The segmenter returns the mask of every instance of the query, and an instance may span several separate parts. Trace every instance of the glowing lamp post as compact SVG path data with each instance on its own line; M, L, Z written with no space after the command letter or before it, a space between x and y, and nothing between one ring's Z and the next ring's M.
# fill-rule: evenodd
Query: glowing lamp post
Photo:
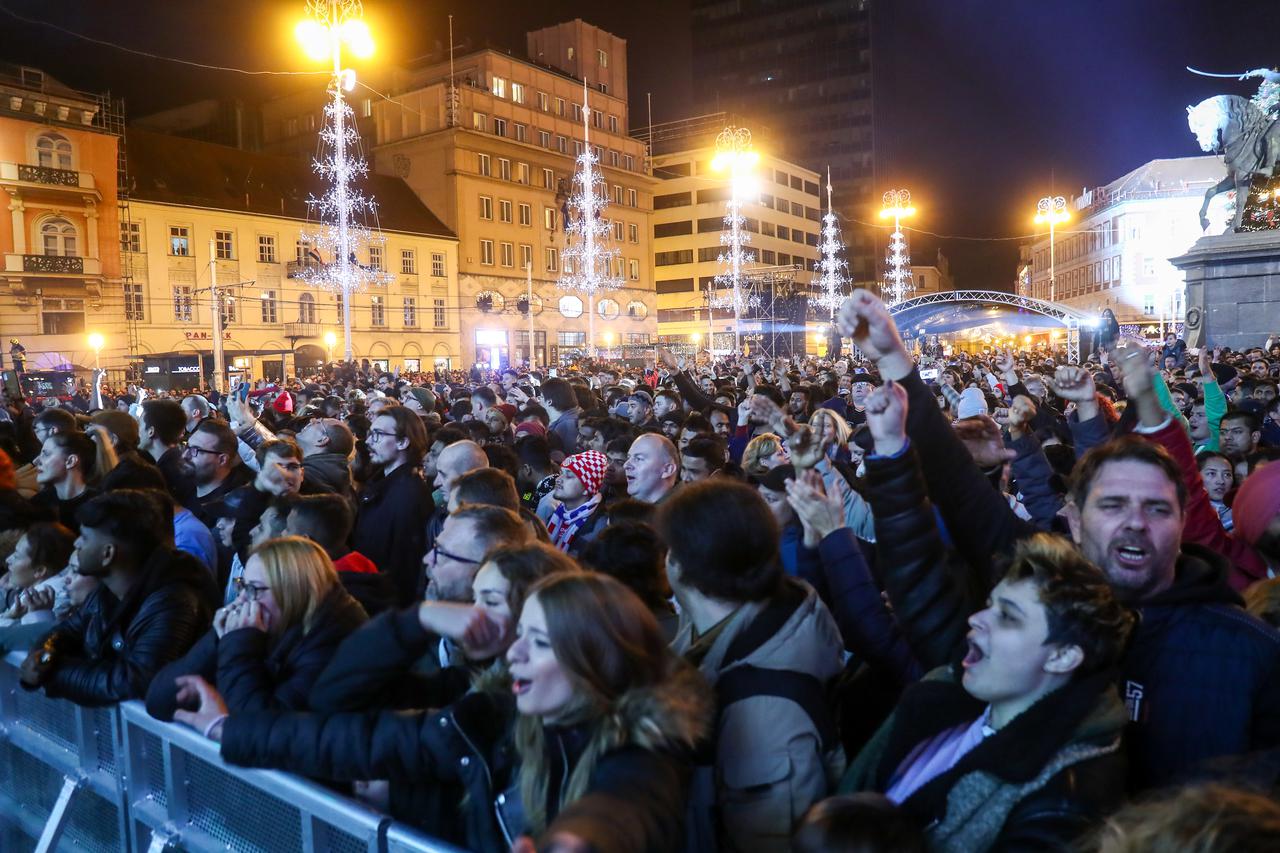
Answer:
M1049 301L1053 302L1056 298L1055 256L1054 254L1055 226L1060 223L1068 221L1070 216L1066 208L1066 199L1061 196L1041 198L1037 204L1037 213L1034 220L1037 224L1047 223L1049 227L1050 271L1050 288Z
M890 304L896 304L905 300L912 289L912 274L910 270L910 256L908 247L901 225L901 220L914 216L917 212L911 201L911 193L905 189L892 189L883 194L880 218L893 220L894 227L886 256L886 282Z
M316 171L331 181L330 191L315 203L335 220L331 232L316 242L328 243L333 255L332 269L303 269L304 279L331 287L341 294L344 336L344 360L353 361L351 329L351 297L357 286L372 279L354 260L355 249L363 230L353 220L354 213L375 210L372 200L364 197L351 184L352 179L365 173L367 166L356 151L348 150L358 143L352 114L344 99L344 93L352 91L356 84L355 71L343 67L344 46L356 58L367 58L374 53L374 43L367 25L361 20L362 6L360 0L307 0L308 17L295 26L295 35L307 56L316 61L332 61L331 102L327 108L332 123L320 135L333 146L330 159L315 163Z
M745 229L745 218L742 214L742 203L759 197L759 187L753 172L760 156L751 148L751 132L746 128L730 126L721 131L716 140L717 153L710 163L713 171L729 174L730 191L721 239L724 249L717 258L723 271L714 278L715 288L728 287L729 296L709 300L709 314L717 307L732 307L734 311L734 347L737 354L741 354L741 318L744 307L750 307L759 300L744 293L742 281L742 267L753 262L754 257L746 247L750 241L750 235ZM713 348L714 341L710 340L708 348ZM714 325L711 330L714 337Z
M90 348L94 351L95 357L95 370L100 369L100 352L105 344L104 336L98 333L91 333L88 337L87 341Z
M324 341L326 345L327 353L327 360L331 362L332 360L332 352L337 340L335 333L331 331L324 333Z

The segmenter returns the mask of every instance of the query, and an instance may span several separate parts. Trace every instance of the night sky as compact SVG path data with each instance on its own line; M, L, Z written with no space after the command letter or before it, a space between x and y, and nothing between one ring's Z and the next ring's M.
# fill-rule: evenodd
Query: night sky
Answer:
M1199 154L1185 123L1185 107L1215 93L1253 94L1257 83L1205 79L1188 74L1184 65L1223 72L1280 65L1280 2L1257 0L881 0L876 12L875 71L878 187L908 186L921 207L917 227L946 235L991 238L1028 234L1036 198L1051 192L1065 195L1108 182L1149 159ZM497 0L452 4L438 0L366 0L365 9L384 61L406 60L447 41L447 15L453 11L455 39L508 47L523 56L524 31L579 16L627 39L634 126L644 124L644 94L651 91L657 122L688 114L689 38L687 0L606 2ZM304 8L303 0L111 0L0 0L0 7L141 50L211 63L258 69L308 69L293 43L292 27ZM212 95L255 97L312 83L305 78L268 78L187 68L99 47L0 14L0 60L39 66L73 87L123 95L132 117ZM1012 282L1017 242L941 240L961 286L1006 288Z

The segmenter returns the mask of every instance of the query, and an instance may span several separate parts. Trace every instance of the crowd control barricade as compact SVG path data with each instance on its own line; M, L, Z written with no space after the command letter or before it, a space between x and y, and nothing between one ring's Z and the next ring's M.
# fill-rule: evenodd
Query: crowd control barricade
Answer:
M158 853L166 851L275 853L462 853L456 848L422 834L358 802L315 783L288 773L232 767L221 762L218 745L186 727L154 720L137 700L106 708L85 708L21 688L17 677L23 654L12 654L0 661L0 852L55 851Z

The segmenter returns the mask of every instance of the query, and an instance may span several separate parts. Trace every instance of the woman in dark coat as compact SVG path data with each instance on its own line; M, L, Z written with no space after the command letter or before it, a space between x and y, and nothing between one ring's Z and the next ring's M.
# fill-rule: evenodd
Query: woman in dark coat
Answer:
M255 550L247 563L236 600L216 612L213 626L186 655L163 668L152 681L145 700L150 715L171 722L178 707L194 708L195 696L184 694L177 683L180 676L197 675L216 685L231 709L238 711L275 710L306 710L311 687L342 641L368 619L363 608L345 591L329 558L317 544L299 537L284 537L266 541Z
M439 713L366 712L330 715L228 712L214 689L194 678L187 682L203 699L198 713L179 713L178 718L222 742L222 755L229 763L286 770L329 779L389 779L395 785L459 785L466 792L459 805L464 828L454 841L476 851L504 851L527 836L576 840L593 851L670 851L681 847L690 751L708 727L712 704L709 689L699 675L670 652L652 615L635 594L613 579L593 574L562 571L538 584L522 610L515 642L507 652L507 677L483 684Z

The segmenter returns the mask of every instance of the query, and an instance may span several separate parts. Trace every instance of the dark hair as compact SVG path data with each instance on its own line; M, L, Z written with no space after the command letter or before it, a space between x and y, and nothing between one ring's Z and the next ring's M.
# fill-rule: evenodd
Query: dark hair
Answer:
M485 406L489 407L496 406L498 402L497 394L490 388L486 386L478 386L472 393L472 399L481 401Z
M634 440L629 435L625 435L609 440L606 445L606 454L611 453L628 453L630 447Z
M467 440L468 436L465 430L459 425L455 423L448 423L443 425L432 433L429 438L428 447L432 444L439 442L445 447L458 441Z
M396 422L396 434L398 438L408 440L409 444L407 452L413 465L419 465L428 448L426 430L422 422L422 418L412 411L398 405L383 409L376 417L390 417Z
M691 431L699 434L708 435L714 435L714 430L707 416L700 412L690 412L683 425L682 431Z
M919 824L884 795L870 792L831 796L813 804L806 813L793 834L791 844L792 853L923 853L927 849L924 833Z
M97 445L84 432L74 431L59 432L49 436L48 441L52 441L54 445L70 454L77 456L79 463L79 469L82 475L87 478L92 476L97 455Z
M517 513L520 508L520 498L513 478L508 472L491 467L469 471L459 476L453 483L451 495L456 497L459 504L482 505L502 507Z
M301 533L312 539L331 555L345 546L354 525L354 513L348 500L336 494L317 494L294 497L289 508L289 517L299 520L306 529Z
M546 438L538 435L525 435L516 440L513 448L520 465L529 465L533 470L544 471L552 468L549 443Z
M658 398L666 398L672 401L678 407L682 404L681 397L676 391L669 388L665 388L658 390L654 397L655 404Z
M62 524L54 522L37 522L28 527L25 534L32 563L37 567L45 570L47 577L56 574L66 567L74 549L75 533Z
M578 406L585 412L595 409L598 403L597 399L585 381L582 384L574 383L571 386L574 392Z
M514 480L518 475L520 464L519 458L513 449L503 444L489 443L482 446L490 467L510 475Z
M559 572L578 572L580 568L569 555L546 543L534 541L523 544L501 546L493 549L486 554L484 562L493 564L502 576L508 581L509 589L506 597L513 624L518 621L525 602L532 588L546 576Z
M1250 432L1257 432L1261 430L1261 418L1256 413L1240 409L1234 409L1224 414L1221 418L1219 423L1220 427L1228 421L1239 421L1244 423Z
M91 417L91 423L108 431L115 437L116 449L121 453L137 450L139 439L139 429L137 421L131 416L125 412L117 410L100 410Z
M461 422L464 417L472 414L472 406L469 397L455 399L450 406L448 415L455 423Z
M770 400L780 407L785 407L787 401L777 387L772 385L756 385L753 393L763 396Z
M666 548L651 525L635 521L620 521L608 525L585 544L579 557L581 563L585 567L616 578L636 593L650 610L666 609L671 592L665 571Z
M470 522L473 527L473 535L483 546L486 553L499 546L524 544L532 538L532 532L518 513L500 506L479 504L462 504L449 516L457 520Z
M1180 508L1185 508L1187 494L1180 467L1164 448L1135 435L1125 435L1094 447L1078 462L1071 481L1071 497L1077 507L1083 511L1094 481L1105 464L1113 462L1132 461L1160 468L1174 486Z
M255 452L255 457L259 467L263 466L268 455L291 458L301 461L303 457L302 452L296 441L288 436L269 440L260 445Z
M1234 470L1231 460L1224 454L1220 452L1211 450L1202 450L1195 455L1195 460L1197 469L1202 469L1205 463L1213 459L1218 459L1224 462Z
M72 431L77 429L77 422L75 416L67 410L59 408L44 409L32 419L33 426L39 426L60 432Z
M340 455L344 457L349 457L354 449L355 443L355 437L350 427L342 421L331 417L320 419L320 424L328 441L328 452Z
M172 538L172 521L166 524L154 492L149 490L122 489L104 493L92 498L77 510L76 519L82 529L87 528L106 535L120 548L134 555L136 561L139 565L155 550ZM166 495L166 503L171 503Z
M724 441L718 436L705 436L699 435L691 440L680 452L682 456L687 456L704 460L707 464L709 471L714 472L723 468L726 463L726 450Z
M212 449L219 453L228 455L229 459L233 464L238 457L238 439L232 428L223 420L206 418L197 426L192 435L199 433L209 435L214 438L214 445Z
M1084 661L1073 673L1076 678L1112 667L1119 661L1134 623L1134 615L1118 601L1105 575L1066 540L1048 533L1038 533L1018 542L1004 577L1006 581L1015 582L1029 580L1037 587L1039 599L1045 609L1048 626L1046 644L1075 645L1083 651Z
M777 591L783 576L778 559L780 534L774 517L756 490L743 483L716 479L686 484L675 490L659 505L655 518L655 527L679 566L681 582L710 597L733 602L766 600Z
M532 419L537 421L545 427L550 425L550 418L546 409L536 402L531 400L525 404L523 408L518 411L517 416L517 423L523 422Z
M154 431L157 438L161 443L168 445L176 444L185 433L186 415L177 401L165 398L145 400L142 404L142 410L146 426Z
M557 410L561 412L569 411L577 405L577 395L572 386L565 380L561 378L551 378L541 385L541 397Z

